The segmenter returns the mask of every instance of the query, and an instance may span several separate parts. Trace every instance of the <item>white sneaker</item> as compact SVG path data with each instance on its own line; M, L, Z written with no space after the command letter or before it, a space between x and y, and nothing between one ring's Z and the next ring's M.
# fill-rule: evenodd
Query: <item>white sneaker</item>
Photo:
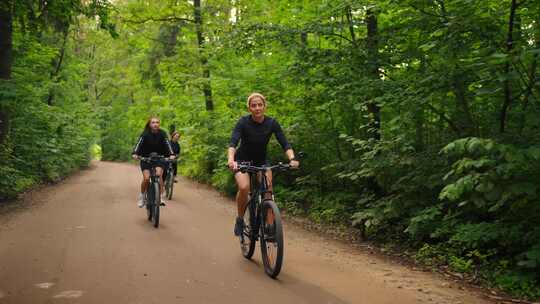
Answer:
M141 208L145 206L145 195L142 193L141 193L138 200L138 207Z
M162 206L166 206L166 204L165 200L164 195L161 195L161 201L160 205Z

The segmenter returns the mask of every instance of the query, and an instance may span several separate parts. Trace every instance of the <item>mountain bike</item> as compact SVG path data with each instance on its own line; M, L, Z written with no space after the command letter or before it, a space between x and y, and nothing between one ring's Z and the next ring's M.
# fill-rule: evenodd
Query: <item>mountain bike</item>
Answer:
M161 201L160 180L161 176L157 176L155 167L159 164L164 162L171 163L171 160L159 155L151 155L148 157L140 157L140 161L146 162L152 164L150 171L150 182L146 194L146 201L147 217L152 223L155 228L159 228L160 214Z
M169 162L165 181L165 189L166 197L169 201L170 200L172 199L174 184L173 166L177 164L174 162Z
M278 171L285 171L291 169L291 165L280 163L276 165L268 166L253 166L248 163L238 163L238 170L243 173L249 173L250 178L251 190L249 201L244 216L245 227L242 234L239 236L241 252L245 258L250 259L254 253L256 242L260 241L262 259L266 274L272 278L276 278L280 272L282 266L284 250L283 235L283 228L279 209L274 201L274 196L268 198L266 194L271 192L268 189L268 181L265 173L267 170Z

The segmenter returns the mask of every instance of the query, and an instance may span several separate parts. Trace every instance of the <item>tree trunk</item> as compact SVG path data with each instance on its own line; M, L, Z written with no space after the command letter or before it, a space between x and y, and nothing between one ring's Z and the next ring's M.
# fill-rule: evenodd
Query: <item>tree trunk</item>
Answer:
M460 136L473 136L477 134L476 129L475 123L473 119L469 105L469 101L467 98L466 89L466 85L463 80L464 76L458 73L453 76L453 90L456 96L456 110L454 120L456 121Z
M529 68L528 75L528 83L523 100L522 107L521 119L519 121L519 134L521 135L525 127L526 121L526 114L531 95L533 94L534 87L536 83L537 79L537 74L538 60L540 57L538 53L535 53ZM537 32L535 36L535 45L537 50L540 50L540 29L537 29ZM537 26L540 26L540 18L537 18Z
M500 121L500 133L504 133L506 125L506 121L508 110L511 104L512 100L512 91L511 80L509 77L511 70L511 60L507 60L504 70L506 77L504 84L504 99L500 114L499 123ZM516 15L517 5L516 0L512 0L511 4L509 20L508 31L506 42L506 49L507 53L511 58L511 53L513 48L514 42L513 36L514 32L514 23Z
M166 56L170 57L175 55L176 54L176 50L177 38L180 31L180 26L178 25L173 25L168 28L168 34L167 41L166 43L164 52Z
M424 134L424 123L425 119L424 114L424 109L420 106L414 113L415 135L415 148L417 152L423 151L425 147Z
M303 30L300 34L300 42L302 49L306 48L308 45L308 33L304 31Z
M55 68L51 74L51 79L53 83L57 83L57 78L59 74L65 55L65 53L68 37L69 30L69 26L67 26L64 32L62 45L61 47L59 56L56 62ZM52 90L49 90L49 94L47 100L47 104L52 106L53 102L54 94Z
M11 79L12 55L12 50L13 46L12 41L12 5L11 1L3 0L0 6L0 79Z
M377 33L377 20L376 13L372 9L368 9L366 13L367 39L368 67L373 78L374 79L380 80L379 69L378 34ZM380 107L372 101L367 106L372 120L370 124L370 128L369 133L371 138L378 140L382 139L380 131L381 125Z
M350 6L347 6L346 11L346 15L348 23L350 35L351 35L351 40L354 46L356 46L356 37L354 29L353 19L352 10ZM375 32L376 30L376 23L375 25Z
M12 6L13 4L11 0L3 0L0 4L0 80L7 80L11 79L11 75L13 58L12 51L13 53L13 46L12 39L13 29L12 22L13 18L12 14L13 10ZM3 101L0 105L0 143L3 143L7 135L9 123L9 115L5 109L1 108Z
M200 61L202 66L203 76L204 81L203 84L203 91L205 98L206 111L212 111L214 108L212 96L212 92L210 78L210 70L208 64L208 60L204 48L205 41L204 41L202 16L201 11L201 0L194 0L194 13L197 37L199 52Z

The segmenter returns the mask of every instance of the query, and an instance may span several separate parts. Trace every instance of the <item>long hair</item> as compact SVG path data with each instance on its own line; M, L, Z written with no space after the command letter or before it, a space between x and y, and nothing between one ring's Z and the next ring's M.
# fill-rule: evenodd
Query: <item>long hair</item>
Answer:
M178 134L180 137L180 133L177 131L173 131L170 136L170 140L172 141L174 137L174 136Z
M151 116L147 121L147 123L145 125L143 133L145 133L146 134L151 132L151 129L150 124L153 119L157 119L159 122L160 120L159 118L155 116Z

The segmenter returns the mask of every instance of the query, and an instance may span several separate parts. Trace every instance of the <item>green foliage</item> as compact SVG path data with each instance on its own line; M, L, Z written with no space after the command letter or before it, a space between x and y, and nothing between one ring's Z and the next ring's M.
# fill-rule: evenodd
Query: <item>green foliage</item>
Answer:
M512 271L506 270L503 268L498 270L493 274L489 274L488 276L496 287L500 288L520 297L531 298L540 298L540 292L538 291L537 278L535 275L529 273L525 273L518 271Z
M233 177L224 167L229 136L236 120L246 114L245 99L251 92L259 91L268 97L268 115L278 118L294 148L308 153L300 171L291 175L278 175L275 180L278 203L290 213L306 216L315 221L356 226L362 230L364 237L385 242L398 242L417 250L417 260L434 265L447 265L455 271L481 274L489 282L523 297L538 297L540 227L539 183L540 179L540 75L540 11L536 1L523 1L515 10L516 20L508 21L511 2L458 0L454 1L387 0L375 1L229 1L215 0L203 1L201 27L195 27L193 6L187 1L120 1L112 11L106 1L64 1L53 10L59 21L72 20L78 14L99 16L99 21L82 18L68 37L67 60L59 75L50 78L51 62L57 62L62 36L43 20L32 20L16 36L15 82L1 91L14 118L11 132L0 163L0 171L15 177L1 182L4 191L16 192L41 179L54 179L87 162L91 144L100 144L104 160L127 160L148 116L159 115L164 130L181 132L181 174L212 185L231 195L235 190ZM269 153L272 162L283 160L281 149L271 140ZM207 111L208 87L212 93L213 111ZM509 23L515 25L511 44L507 43ZM44 105L51 91L55 96L53 106ZM23 34L42 28L43 36ZM374 15L378 31L368 28ZM16 10L25 10L22 1Z
M108 1L61 1L42 3L41 9L48 12L39 16L34 15L38 5L36 1L15 2L13 32L13 49L14 57L12 78L0 83L0 112L6 113L9 118L7 137L0 147L0 174L4 177L0 183L0 200L13 197L37 183L55 181L82 167L87 166L92 157L90 148L97 141L97 122L93 104L89 103L86 82L88 66L88 51L80 48L80 38L73 33L82 33L85 25L92 26L97 22L103 27L107 27ZM92 17L100 16L100 22ZM85 19L81 14L91 18ZM113 25L108 25L110 31Z

